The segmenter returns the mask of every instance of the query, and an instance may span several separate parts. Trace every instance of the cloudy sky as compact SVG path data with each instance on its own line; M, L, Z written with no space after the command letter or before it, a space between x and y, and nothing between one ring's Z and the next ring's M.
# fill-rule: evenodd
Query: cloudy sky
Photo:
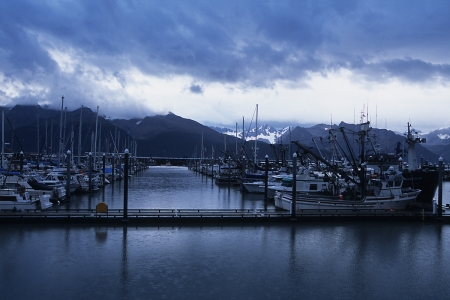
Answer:
M450 126L450 1L382 0L375 1L295 0L225 0L15 0L0 2L0 105L37 104L59 108L64 94L64 103L70 111L85 105L109 118L130 118L172 113L208 125L241 126L243 116L247 123L254 121L255 108L258 103L258 123L284 122L294 124L319 123L360 122L362 110L374 126L404 132L409 121L414 128L423 132Z

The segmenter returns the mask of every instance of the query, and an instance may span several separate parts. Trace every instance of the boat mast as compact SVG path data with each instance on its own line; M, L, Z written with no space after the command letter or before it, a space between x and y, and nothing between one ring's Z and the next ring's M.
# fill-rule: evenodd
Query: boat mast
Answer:
M235 155L237 158L238 152L238 124L236 121L236 136L235 151Z
M203 162L204 151L203 138L203 132L202 132L201 147L200 160L200 164L204 163Z
M39 138L40 140L39 135L39 114L37 114L37 156L36 158L37 168L39 171Z
M4 110L2 110L2 138L1 155L1 167L3 168L4 149Z
M62 96L61 107L60 127L59 147L58 152L58 167L60 167L61 160L62 142L63 118L63 110L64 100L64 96Z
M72 123L71 130L71 153L74 153L74 130L73 125ZM69 162L71 165L73 161L73 155L69 158L71 158L71 162L70 160Z
M99 106L97 106L96 123L95 128L94 145L94 170L98 169L96 167L97 148L97 138L98 122L98 118Z
M244 115L242 118L242 136L243 142L242 149L244 149L244 147L246 139L245 135L244 120Z
M53 123L53 116L51 119L51 125L50 142L50 161L52 161L53 151L53 128L54 124Z
M61 156L64 157L64 150L67 144L66 139L66 129L67 111L67 105L64 109L64 113L63 130L63 135L62 142L63 140L61 151ZM66 160L64 159L62 162L63 162Z
M256 168L257 160L257 147L258 129L258 104L256 104L256 112L255 129L255 138L254 155L254 164Z
M82 117L83 105L81 106L80 115L79 129L78 144L78 165L80 165L81 161L81 142L82 124Z
M45 123L45 153L47 156L48 159L48 120L46 120Z

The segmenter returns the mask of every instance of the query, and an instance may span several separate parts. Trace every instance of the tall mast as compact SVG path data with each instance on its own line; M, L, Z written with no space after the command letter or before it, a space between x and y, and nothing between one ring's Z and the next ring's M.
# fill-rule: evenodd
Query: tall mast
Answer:
M97 106L96 123L95 128L94 145L94 168L96 171L96 165L97 149L97 139L98 123L98 116L99 106Z
M243 147L244 147L246 139L245 136L244 121L244 115L242 118L242 133L243 143Z
M1 166L3 169L3 163L4 159L3 161L4 155L4 110L2 110L2 140L1 144L2 142L1 149Z
M203 132L202 132L201 147L200 159L200 163L204 162L203 161L204 152L203 137Z
M48 127L48 120L46 120L45 123L45 153L47 156L48 159L48 131L47 133Z
M71 150L70 150L72 154L74 153L74 130L73 125L72 123L71 130ZM72 159L68 162L71 165L73 161L73 154L70 158Z
M81 161L81 142L82 124L82 117L83 105L81 106L80 115L79 129L78 144L78 165L80 165Z
M37 169L39 169L39 138L40 140L39 135L40 135L39 130L39 114L37 114L37 155L36 159L37 165Z
M61 152L62 157L64 157L64 149L67 144L66 143L66 128L67 112L67 105L64 109L64 113L63 130L63 137L62 141L63 141L62 145Z
M62 142L63 120L63 110L64 100L64 96L62 96L61 107L60 127L59 147L58 152L58 167L60 167L61 160L62 144L63 140Z
M52 158L53 152L54 151L53 148L53 125L54 127L53 120L53 116L51 119L51 125L50 140L50 158ZM51 159L50 160L51 162Z
M256 104L256 113L255 130L255 138L254 155L254 163L256 167L257 161L257 146L258 128L258 104Z
M101 151L102 147L101 149L102 143L101 144L102 129L102 124L100 123L98 142L98 151L101 152Z
M235 151L235 157L237 157L238 153L238 132L237 134L238 130L238 124L236 121L236 136Z

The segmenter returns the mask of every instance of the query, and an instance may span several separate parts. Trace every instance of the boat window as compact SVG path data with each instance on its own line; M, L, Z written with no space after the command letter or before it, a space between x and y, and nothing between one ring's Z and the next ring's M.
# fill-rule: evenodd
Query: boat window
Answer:
M0 201L17 201L17 200L16 196L12 195L3 195L0 197Z
M317 191L318 190L317 185L318 184L310 184L310 189L308 190L313 190Z

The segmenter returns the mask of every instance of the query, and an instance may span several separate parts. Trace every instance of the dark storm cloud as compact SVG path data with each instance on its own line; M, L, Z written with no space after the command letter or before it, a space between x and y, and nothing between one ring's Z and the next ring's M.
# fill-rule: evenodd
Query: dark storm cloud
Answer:
M203 94L203 87L201 85L195 84L191 84L190 88L189 89L191 93L198 94Z
M407 81L421 83L428 81L433 81L439 83L448 80L450 77L450 64L434 64L409 58L403 59L396 59L385 61L371 65L367 64L359 71L373 80L377 80L382 81L383 79L398 78Z
M270 1L150 1L127 0L105 1L48 1L17 0L0 2L0 71L7 80L25 82L37 81L56 94L65 89L78 90L77 95L81 98L90 96L86 89L95 88L94 83L83 82L80 78L90 72L82 65L86 63L96 66L101 74L89 77L101 81L109 75L114 76L124 88L128 81L122 70L135 67L145 74L161 77L187 75L198 81L236 84L244 88L270 87L279 79L298 82L308 78L311 73L324 74L341 69L348 69L361 74L366 80L381 81L394 78L409 82L418 82L450 77L448 52L450 21L448 17L450 5L448 1ZM64 73L50 54L51 48L74 56L77 64L71 74ZM191 92L201 92L203 88L192 85Z

